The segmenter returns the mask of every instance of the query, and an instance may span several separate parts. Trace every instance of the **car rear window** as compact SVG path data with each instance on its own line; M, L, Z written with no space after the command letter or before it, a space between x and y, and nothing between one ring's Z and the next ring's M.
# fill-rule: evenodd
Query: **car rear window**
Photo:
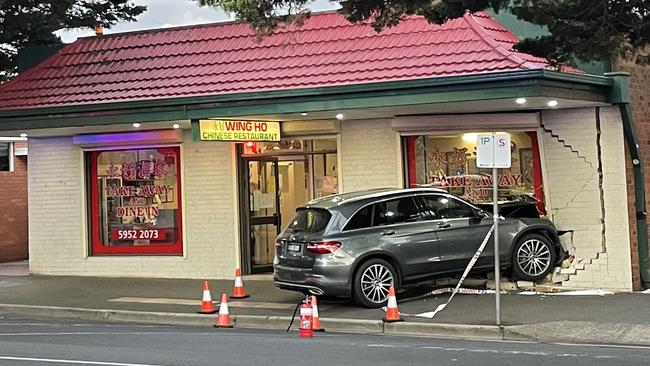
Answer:
M332 215L327 210L319 209L298 209L294 217L287 227L294 232L321 233L324 231Z

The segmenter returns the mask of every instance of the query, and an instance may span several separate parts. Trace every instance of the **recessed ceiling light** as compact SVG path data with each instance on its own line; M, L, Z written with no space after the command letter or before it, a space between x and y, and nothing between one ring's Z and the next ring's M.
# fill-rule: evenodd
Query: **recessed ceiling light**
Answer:
M522 105L520 104L525 104L527 100L525 99L527 98L517 98L515 101L516 103Z
M173 126L174 129L179 129L180 127L181 126L177 123L173 124Z
M22 138L26 138L28 136L27 133L21 133L20 136Z
M301 116L306 116L309 114L307 112L303 112L302 111Z
M345 117L344 116L342 113L339 113L335 115L336 119L341 120Z
M466 133L462 135L462 140L466 142L471 142L476 143L477 141L477 133Z
M547 102L547 105L550 107L556 107L558 105L558 101L556 100L551 100Z
M139 128L141 126L140 123L134 123L131 125L135 128Z

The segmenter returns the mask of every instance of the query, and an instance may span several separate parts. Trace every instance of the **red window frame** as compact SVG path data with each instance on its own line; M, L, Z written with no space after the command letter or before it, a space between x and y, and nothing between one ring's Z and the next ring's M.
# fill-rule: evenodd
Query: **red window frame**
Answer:
M91 256L114 255L182 255L183 251L182 211L181 188L181 162L180 149L177 145L173 147L161 146L159 147L135 147L119 149L109 149L93 151L88 153L90 176L89 186L90 190L90 203L89 210L91 229ZM178 203L177 218L177 230L178 234L175 242L171 243L154 245L118 246L109 246L101 242L100 238L99 215L99 195L97 181L98 177L97 170L97 158L100 153L108 151L119 151L145 149L172 149L176 156L176 198Z

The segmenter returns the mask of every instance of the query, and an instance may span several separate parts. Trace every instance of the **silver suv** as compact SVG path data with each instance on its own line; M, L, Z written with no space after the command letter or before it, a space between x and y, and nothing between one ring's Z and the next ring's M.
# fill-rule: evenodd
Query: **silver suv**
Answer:
M389 286L416 282L445 274L462 272L492 225L491 215L453 195L439 189L377 189L329 196L316 199L297 209L295 217L277 238L274 265L274 280L277 287L319 295L352 296L358 304L367 307L380 307L386 303ZM508 218L500 223L500 260L504 268L511 268L517 278L534 281L545 277L564 257L555 227L550 221L539 218ZM478 270L492 268L494 258L493 245L490 241L474 267Z

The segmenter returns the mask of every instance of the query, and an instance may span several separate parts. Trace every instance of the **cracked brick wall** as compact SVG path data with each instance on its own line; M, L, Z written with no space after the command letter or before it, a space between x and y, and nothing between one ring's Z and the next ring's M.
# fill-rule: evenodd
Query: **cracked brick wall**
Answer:
M546 176L545 185L551 216L559 230L573 230L573 252L577 259L587 264L562 286L580 288L603 287L612 289L627 290L632 288L630 261L630 248L628 232L627 201L625 168L622 162L624 155L623 134L620 116L616 107L600 108L600 130L597 126L595 108L586 108L566 110L550 110L542 112L542 140ZM598 174L602 166L602 177Z

